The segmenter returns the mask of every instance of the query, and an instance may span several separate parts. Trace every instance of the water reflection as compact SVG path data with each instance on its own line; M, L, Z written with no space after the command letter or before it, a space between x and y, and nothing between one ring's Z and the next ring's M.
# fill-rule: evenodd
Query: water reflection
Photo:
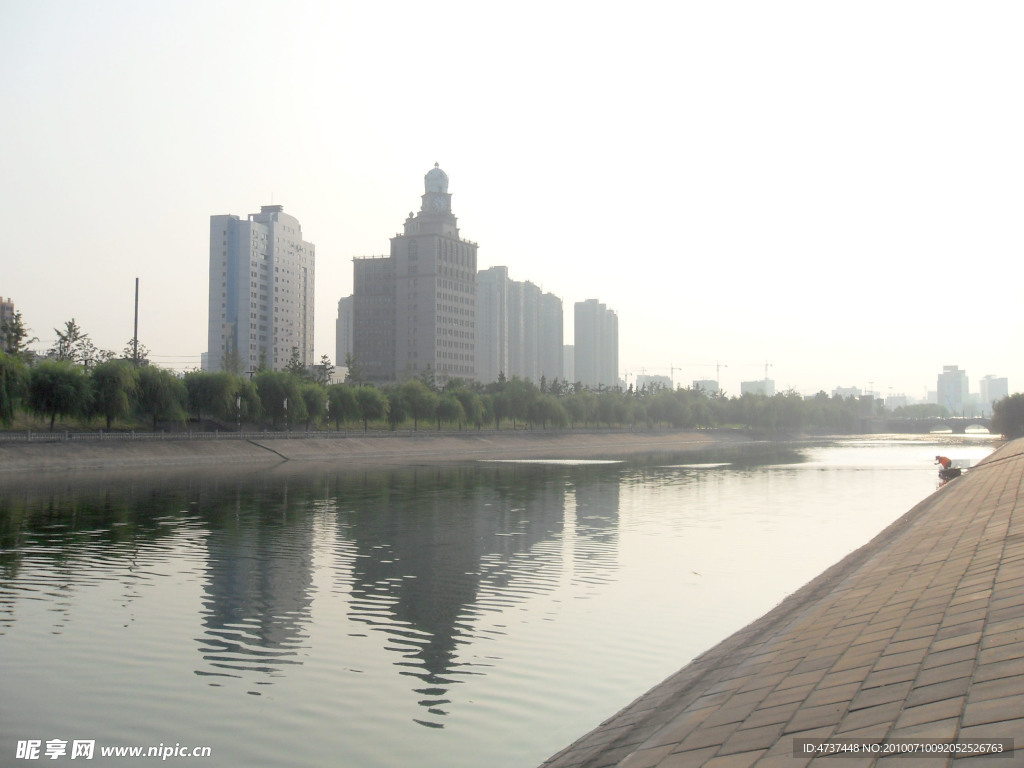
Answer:
M215 722L226 751L255 750L260 738L237 723L258 722L267 730L262 747L285 731L306 741L291 763L275 754L275 764L320 764L344 747L353 764L489 765L481 750L531 755L544 721L580 712L580 721L522 764L536 762L643 690L637 681L650 674L649 686L721 637L718 619L735 629L767 608L742 603L769 588L766 607L843 555L805 551L787 527L793 521L804 536L857 523L866 513L848 503L873 483L844 471L874 462L919 471L926 477L922 493L890 512L896 517L929 491L935 449L922 443L923 458L888 458L883 444L861 459L858 446L832 447L761 445L639 457L615 464L488 463L361 472L286 463L269 471L238 469L4 479L0 497L0 661L49 669L56 659L69 670L60 701L34 700L20 688L16 708L0 699L0 723L76 722L88 716L89 679L78 680L79 669L96 668L94 678L119 677L96 720L131 724L133 741L167 739L163 720L139 718L140 702L163 701L164 717L191 717L196 729ZM437 760L395 758L393 742L419 739L439 750ZM242 737L227 736L221 721L232 716ZM794 562L807 566L795 584L786 580ZM365 747L358 760L350 751L368 741L383 746Z

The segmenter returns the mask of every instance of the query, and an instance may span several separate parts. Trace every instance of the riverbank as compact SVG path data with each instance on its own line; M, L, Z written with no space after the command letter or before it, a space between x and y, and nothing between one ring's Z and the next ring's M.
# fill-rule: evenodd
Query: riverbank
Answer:
M172 467L259 464L275 464L288 461L323 463L355 467L391 466L445 463L472 460L557 459L616 459L639 453L692 450L718 443L750 441L748 437L736 433L704 430L689 432L656 433L607 431L575 432L518 431L432 435L428 432L336 438L206 439L127 440L87 442L0 442L0 473L155 467Z
M990 744L1014 765L1021 765L1024 725L1024 640L1019 619L1024 611L1024 438L1006 444L962 477L946 484L868 543L782 602L777 608L717 645L545 763L543 768L736 768L801 767L825 759L864 766L901 765L914 752L907 764L936 766L967 765L983 759L972 745ZM802 747L809 742L835 754ZM897 745L907 751L885 752Z

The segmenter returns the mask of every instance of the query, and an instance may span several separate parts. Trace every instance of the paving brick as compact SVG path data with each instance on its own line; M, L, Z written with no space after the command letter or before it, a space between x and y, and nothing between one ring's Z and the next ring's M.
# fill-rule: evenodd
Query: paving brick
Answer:
M885 768L907 764L910 768L996 766L991 757L951 761L942 756L841 759L817 758L792 754L796 737L821 738L1012 738L1024 731L1024 495L1024 440L1003 447L996 461L986 463L915 508L912 519L853 567L816 592L812 602L797 606L774 625L755 622L727 641L734 649L715 657L713 651L695 661L694 672L680 671L667 691L653 693L545 764L546 768L751 768L804 768L808 765ZM1024 750L998 765L1024 764ZM677 714L660 713L664 707L681 707ZM694 700L687 707L679 701L681 695Z
M906 699L906 704L908 708L940 701L954 697L966 696L971 685L971 678L963 677L929 685L913 687Z
M965 727L994 723L999 723L1019 719L1024 719L1024 695L1019 694L1003 698L991 699L973 701L969 700L965 709L962 722Z

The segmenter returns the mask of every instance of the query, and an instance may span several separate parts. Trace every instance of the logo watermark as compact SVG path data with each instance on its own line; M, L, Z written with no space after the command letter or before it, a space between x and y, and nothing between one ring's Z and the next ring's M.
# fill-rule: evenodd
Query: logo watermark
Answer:
M138 746L134 745L97 745L95 740L69 740L54 738L18 740L15 758L21 760L38 760L42 759L55 760L66 758L72 760L81 759L90 760L97 756L110 757L173 759L203 758L212 756L212 748L208 746L188 746L180 743Z

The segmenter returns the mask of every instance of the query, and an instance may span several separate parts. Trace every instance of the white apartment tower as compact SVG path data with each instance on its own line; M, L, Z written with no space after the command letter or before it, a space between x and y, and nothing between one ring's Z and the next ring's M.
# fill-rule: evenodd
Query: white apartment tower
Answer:
M210 220L210 256L208 350L203 362L208 370L231 370L243 375L262 368L281 370L287 365L295 349L304 366L313 365L315 246L302 239L301 226L296 218L284 212L281 205L269 205L242 221L237 215L213 215Z

